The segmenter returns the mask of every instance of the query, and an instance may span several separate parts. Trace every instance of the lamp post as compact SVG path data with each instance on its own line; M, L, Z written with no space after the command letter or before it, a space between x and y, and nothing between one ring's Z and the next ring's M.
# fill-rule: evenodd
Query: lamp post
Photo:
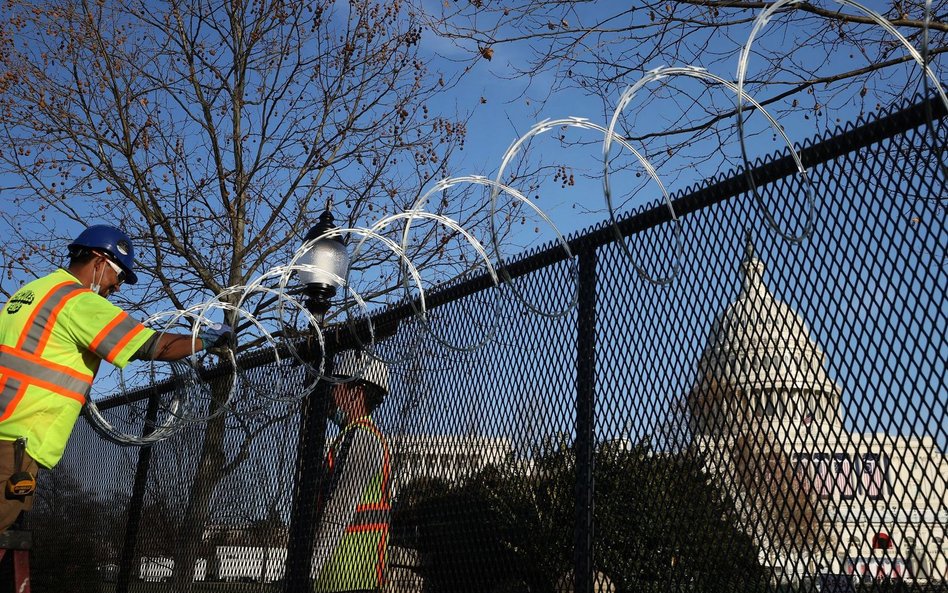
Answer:
M345 243L338 237L323 237L308 248L297 261L299 265L305 267L299 271L298 276L303 285L307 299L305 305L321 323L329 308L330 300L336 293L339 286L339 279L345 279L348 270L349 258ZM306 235L304 241L308 243L335 229L334 219L330 211L332 203L331 199L315 226Z
M323 472L323 455L325 450L327 418L332 384L321 380L302 406L300 417L300 429L295 468L293 496L289 529L284 591L288 593L312 590L312 564L316 529L319 519L317 500ZM336 237L323 237L310 246L296 262L306 267L297 273L306 296L305 306L322 323L340 284L338 280L346 277L349 261L345 243ZM330 211L332 204L331 200L314 227L306 234L306 244L336 228ZM327 336L324 351L315 354L324 357L324 374L331 374L335 345Z

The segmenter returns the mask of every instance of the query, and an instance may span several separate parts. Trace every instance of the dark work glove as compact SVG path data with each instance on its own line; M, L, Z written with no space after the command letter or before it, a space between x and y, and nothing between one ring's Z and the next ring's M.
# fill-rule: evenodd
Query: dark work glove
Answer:
M233 329L228 324L211 324L203 327L198 331L198 336L202 341L204 350L208 350L214 348L218 348L227 346L233 336Z

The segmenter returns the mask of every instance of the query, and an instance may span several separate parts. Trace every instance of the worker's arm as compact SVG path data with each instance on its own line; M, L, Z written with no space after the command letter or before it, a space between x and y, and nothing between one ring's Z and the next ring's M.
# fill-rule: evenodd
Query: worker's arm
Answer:
M228 343L233 337L232 329L227 324L215 324L201 329L196 338L192 338L192 334L171 334L165 333L152 335L135 353L134 358L146 360L174 361L179 360L204 349L218 346Z
M203 350L203 341L199 338L195 338L192 346L192 336L188 334L164 334L154 334L134 355L133 359L144 360L175 361L189 356L195 351Z
M325 506L322 518L317 530L315 542L314 575L319 575L324 565L338 547L346 528L352 521L361 498L373 478L382 468L384 461L384 453L381 444L376 437L367 430L355 428L340 449L331 483L326 494Z

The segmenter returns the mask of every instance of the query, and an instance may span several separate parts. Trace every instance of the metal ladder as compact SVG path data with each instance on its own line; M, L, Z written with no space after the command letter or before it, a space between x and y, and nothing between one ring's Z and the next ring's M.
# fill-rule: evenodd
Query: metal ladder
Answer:
M30 593L30 578L29 555L32 544L32 531L8 530L0 534L0 562L5 558L8 552L12 553L12 559L13 591L17 593ZM3 589L0 584L0 591L10 591L10 589Z

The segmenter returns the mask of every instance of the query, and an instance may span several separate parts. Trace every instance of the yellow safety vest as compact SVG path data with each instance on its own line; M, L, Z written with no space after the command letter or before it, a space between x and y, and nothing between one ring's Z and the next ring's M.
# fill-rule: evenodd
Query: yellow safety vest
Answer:
M359 429L367 430L379 440L383 449L383 464L364 491L357 507L355 516L346 528L340 543L322 568L314 584L314 590L319 593L326 592L364 590L380 590L383 584L390 515L389 484L390 480L390 457L387 441L370 417L366 416L348 424L332 443L327 458L327 471L324 480L331 481L338 449L348 432Z
M106 299L86 288L70 273L62 269L25 285L11 297L0 313L0 440L13 441L22 436L27 438L26 452L43 467L52 468L59 460L88 395L99 364L102 359L123 368L135 353L155 332L145 327Z

